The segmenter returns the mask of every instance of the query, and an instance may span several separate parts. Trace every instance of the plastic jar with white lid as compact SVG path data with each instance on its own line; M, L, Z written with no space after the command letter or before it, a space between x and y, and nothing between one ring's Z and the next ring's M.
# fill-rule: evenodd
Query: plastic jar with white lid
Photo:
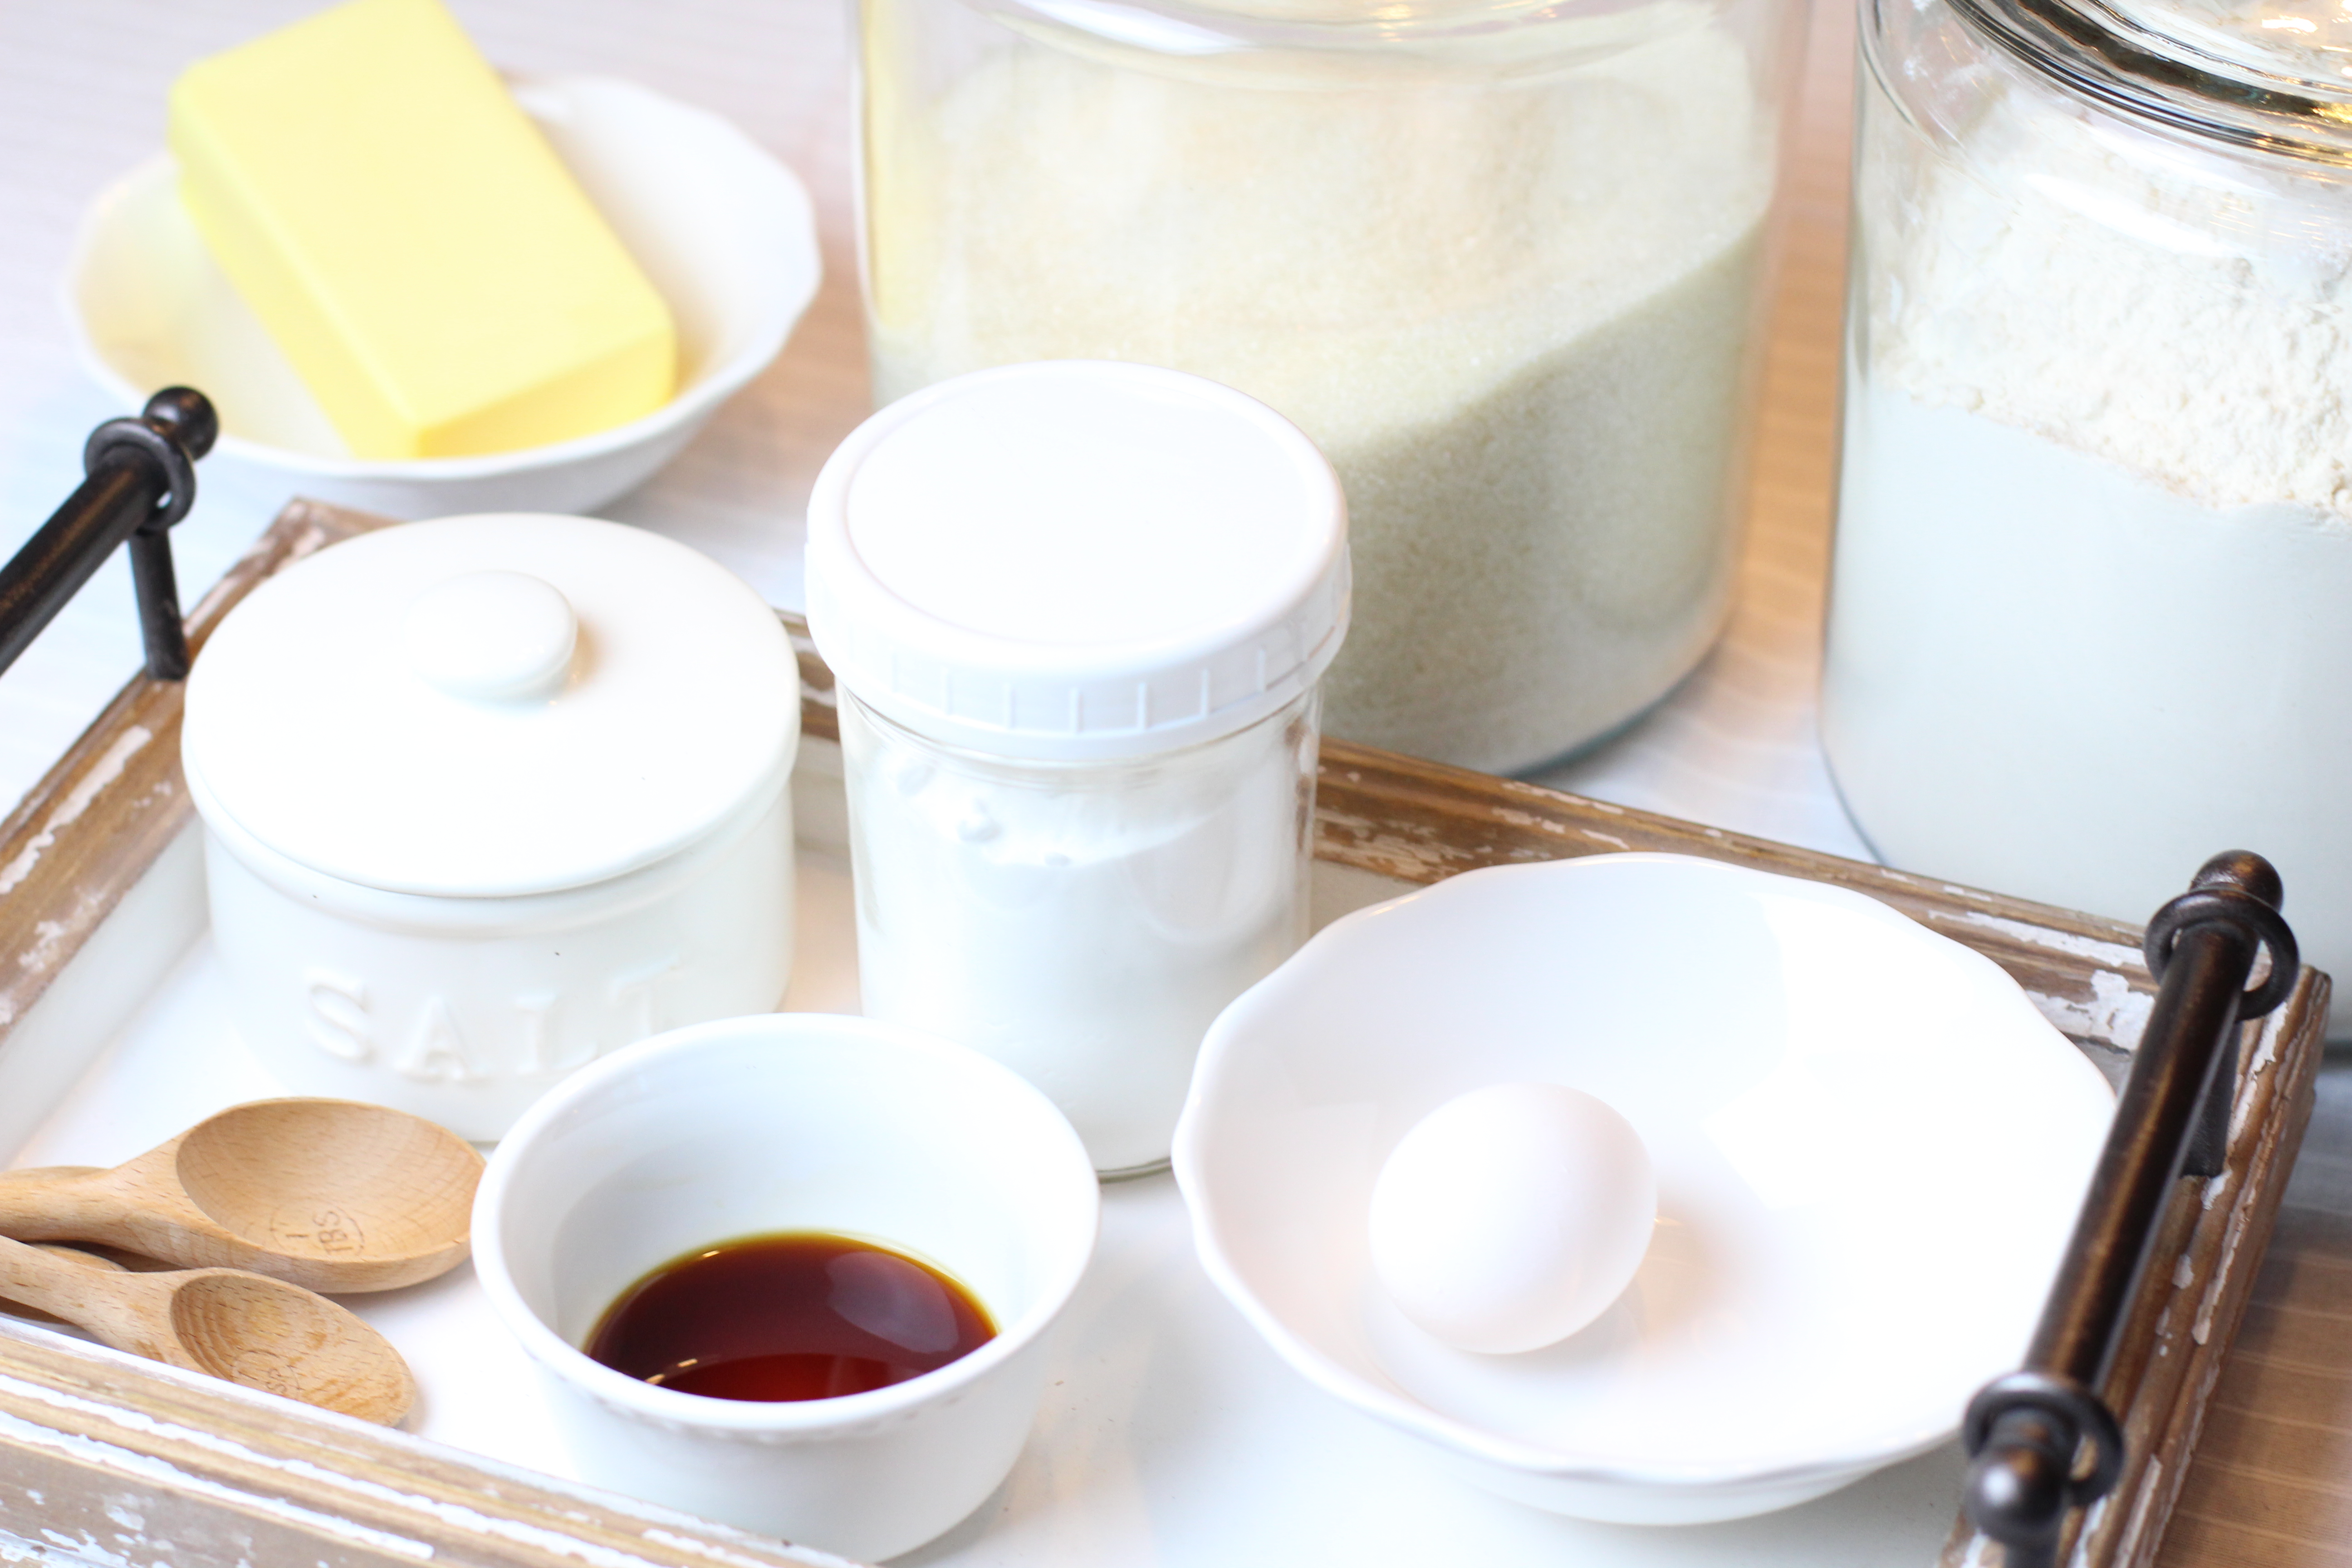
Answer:
M232 611L200 653L190 679L182 751L191 795L204 820L214 942L232 982L232 1015L247 1046L288 1090L381 1101L433 1119L472 1139L493 1139L562 1075L606 1051L667 1028L774 1007L790 978L793 910L789 776L800 737L797 665L776 616L745 583L689 548L640 530L590 519L519 514L439 519L360 535L289 567Z
M1296 427L1250 397L1182 373L1129 364L1061 361L976 373L929 387L868 419L827 462L812 498L808 574L810 629L839 681L865 1011L956 1038L1022 1071L1071 1117L1099 1172L1140 1172L1164 1163L1201 1038L1218 1011L1292 952L1305 937L1319 678L1342 640L1349 605L1345 503L1329 465Z

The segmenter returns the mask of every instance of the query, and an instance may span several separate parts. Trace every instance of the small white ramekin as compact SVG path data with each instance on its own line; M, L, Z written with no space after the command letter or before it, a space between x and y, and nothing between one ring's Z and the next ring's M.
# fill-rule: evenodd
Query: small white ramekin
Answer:
M1099 1194L1083 1143L1050 1101L1013 1073L977 1053L908 1028L843 1016L775 1014L704 1024L639 1043L573 1075L533 1106L493 1154L472 1218L475 1266L495 1311L541 1369L581 1476L592 1483L861 1560L891 1558L939 1536L982 1502L1016 1461L1044 1387L1051 1330L1088 1264L1097 1230ZM997 1337L962 1360L901 1384L841 1398L792 1403L731 1402L656 1386L596 1363L579 1349L609 1303L645 1273L700 1246L750 1235L813 1229L886 1243L939 1266L970 1289L999 1327Z

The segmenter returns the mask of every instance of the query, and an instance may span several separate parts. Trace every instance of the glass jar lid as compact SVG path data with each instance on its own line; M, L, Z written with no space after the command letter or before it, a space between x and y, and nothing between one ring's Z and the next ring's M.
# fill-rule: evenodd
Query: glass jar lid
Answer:
M578 518L517 514L455 518L390 528L338 543L267 581L225 619L198 657L187 688L183 759L200 801L278 853L331 878L388 891L463 897L525 895L588 885L652 864L692 845L782 789L798 743L797 663L775 614L739 578L692 549L634 527Z
M2028 65L2084 96L2141 120L2223 142L2334 164L2352 163L2352 11L2336 0L1952 0L1954 8L1983 35Z

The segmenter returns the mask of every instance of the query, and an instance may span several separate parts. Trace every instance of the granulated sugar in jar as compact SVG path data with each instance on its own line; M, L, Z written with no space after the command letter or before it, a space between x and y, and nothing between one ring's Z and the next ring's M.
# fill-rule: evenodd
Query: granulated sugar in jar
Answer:
M1298 424L1330 458L1347 489L1358 584L1356 626L1327 684L1329 726L1351 739L1496 772L1528 769L1587 743L1654 702L1698 660L1721 627L1728 603L1757 357L1764 242L1798 7L1769 0L1704 5L1672 0L1591 15L1583 5L1255 4L1169 6L871 0L864 6L863 188L871 347L879 401L987 364L1081 356L1171 364L1250 393Z

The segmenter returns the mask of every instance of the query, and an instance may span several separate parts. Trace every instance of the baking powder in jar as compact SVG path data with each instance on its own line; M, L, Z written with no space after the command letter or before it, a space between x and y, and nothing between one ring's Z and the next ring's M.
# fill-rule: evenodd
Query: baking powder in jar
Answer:
M1200 1040L1218 1011L1292 952L1305 937L1319 678L1340 645L1349 608L1345 504L1328 463L1291 424L1251 398L1201 378L1150 366L1056 361L987 371L946 381L887 407L854 433L823 469L811 505L808 574L810 629L839 680L865 1011L953 1037L1020 1070L1069 1116L1103 1173L1146 1172L1165 1163Z
M603 1053L667 1028L775 1007L789 978L793 935L791 770L799 740L798 668L776 616L745 583L690 548L632 527L578 518L509 513L413 523L357 536L291 565L232 610L198 656L189 683L182 752L191 795L204 820L213 939L232 984L232 1016L247 1045L289 1091L373 1100L430 1118L471 1139L495 1139L556 1079Z

